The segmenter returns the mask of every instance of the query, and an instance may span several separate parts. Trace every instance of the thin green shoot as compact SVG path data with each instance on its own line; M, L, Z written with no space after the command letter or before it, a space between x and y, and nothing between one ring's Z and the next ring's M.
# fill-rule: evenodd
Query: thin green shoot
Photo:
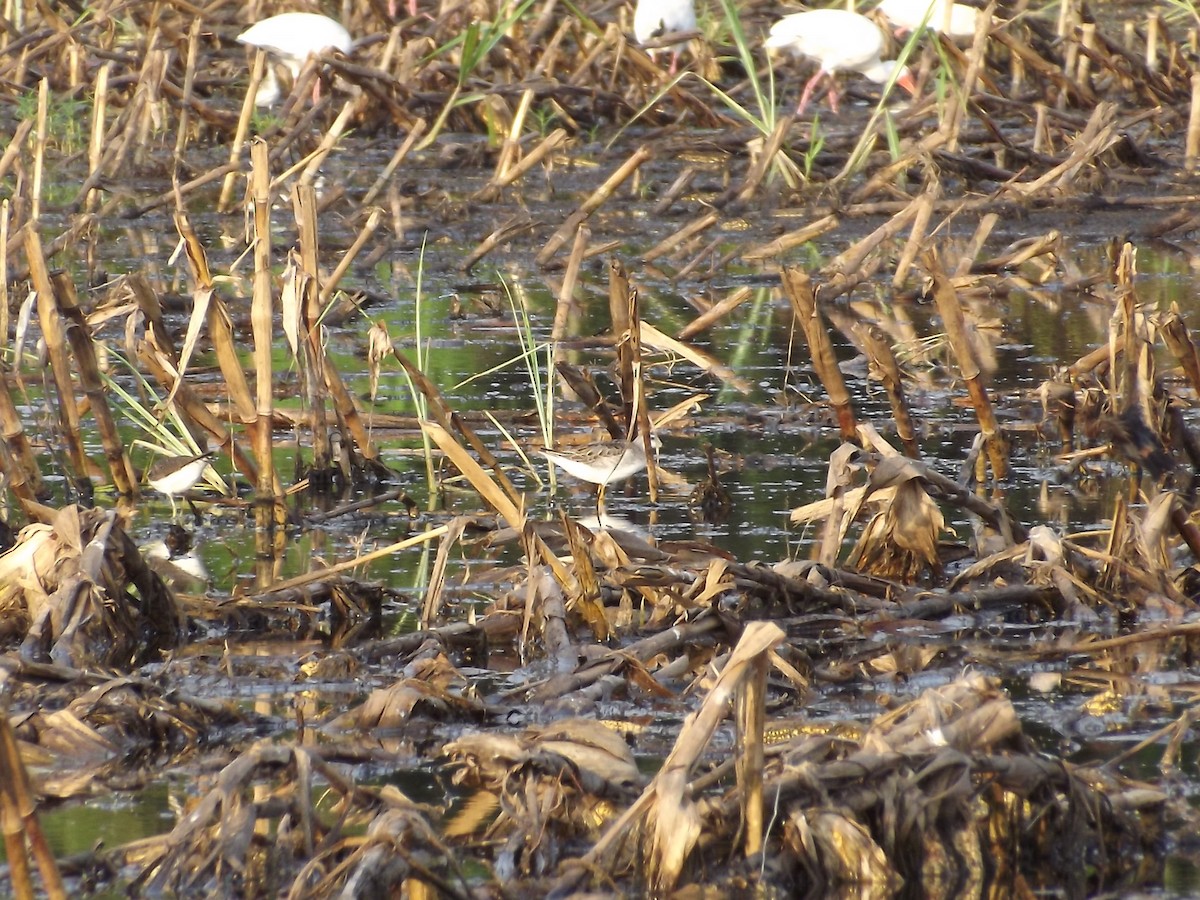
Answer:
M465 29L449 41L434 50L425 61L432 60L456 48L461 48L459 60L456 85L428 133L418 146L418 150L428 147L439 135L451 112L460 106L476 102L489 95L483 91L463 95L462 92L468 80L500 40L508 34L514 24L530 9L535 0L523 0L509 15L494 22L481 23L474 19Z
M423 373L428 373L429 349L425 344L422 329L424 300L423 287L423 277L427 238L427 234L422 237L422 243L418 260L414 301L415 324L414 329L414 364ZM432 441L423 428L421 432L423 454L425 462L427 484L431 508L437 493L437 486L434 467ZM428 419L428 401L424 394L419 390L406 369L402 368L404 376L417 418L422 422Z

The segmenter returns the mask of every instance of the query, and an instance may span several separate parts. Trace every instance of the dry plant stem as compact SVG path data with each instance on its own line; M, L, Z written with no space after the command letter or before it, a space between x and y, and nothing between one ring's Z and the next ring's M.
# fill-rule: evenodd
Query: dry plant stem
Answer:
M270 176L267 144L257 139L251 146L252 169L251 176L252 209L254 226L254 273L251 318L255 372L255 413L253 446L258 468L259 478L256 488L258 499L265 502L280 497L273 461L273 370L271 353L273 344L273 318L270 225Z
M200 16L193 20L188 35L188 43L185 75L178 120L174 160L176 167L183 157L187 145L189 129L189 114L190 102L193 95L199 37L202 22Z
M107 462L117 492L123 495L136 494L136 478L111 411L107 402L108 393L101 376L90 329L78 304L74 284L68 273L59 271L52 277L54 295L62 318L66 323L66 333L77 367L80 384L90 406L90 411L96 422Z
M92 126L90 135L88 155L90 178L100 177L100 166L102 159L107 104L108 82L112 67L112 62L106 62L98 71L94 88L92 114ZM84 209L88 212L94 211L99 193L93 188L86 193L84 204Z
M551 333L551 340L554 345L554 362L557 363L558 343L566 334L568 321L575 306L574 296L580 270L591 234L590 229L586 226L581 226L577 233L558 294L554 320Z
M520 530L524 523L524 516L518 504L511 499L482 468L476 460L456 441L448 430L434 422L421 422L422 430L432 438L440 449L460 471L480 494L483 499L496 509L510 527Z
M231 320L223 302L215 294L211 275L204 250L184 213L176 212L175 219L177 230L184 241L187 257L195 283L194 290L194 305L207 303L205 322L223 377L226 391L236 411L236 418L239 423L249 425L255 421L255 406L253 396L239 357L237 353ZM173 345L164 329L159 329L159 347L170 347L172 374L171 381L175 381L179 366ZM138 300L157 309L159 300L143 296ZM249 477L258 470L252 466L248 470L242 466L241 471ZM139 289L135 284L135 296ZM148 284L144 290L150 291ZM256 484L256 478L250 480Z
M322 165L341 139L349 122L354 110L354 102L347 102L343 106L334 122L323 136L317 149L311 154L300 180L301 184L310 185L314 182Z
M622 435L624 430L597 387L589 371L575 367L559 359L555 364L555 370L580 402L599 418L609 435L615 437Z
M623 405L622 414L623 428L617 433L609 433L615 439L625 439L631 432L633 420L635 395L633 369L634 360L631 346L626 338L631 328L630 313L631 309L630 300L631 291L625 266L614 256L609 263L609 307L616 352L616 373Z
M4 469L6 476L11 480L14 491L18 482L23 487L19 493L23 501L33 501L43 490L42 477L28 437L24 430L20 415L13 401L13 386L4 367L0 367L0 430L7 453Z
M1186 137L1185 152L1185 167L1190 171L1195 169L1197 158L1200 153L1200 71L1192 74L1191 83L1191 99Z
M739 204L746 204L753 198L781 147L796 117L794 109L778 120L775 128L763 143L762 149L754 163L748 171L736 199Z
M260 50L256 53L251 75L250 84L244 99L233 138L230 143L230 154L218 202L218 212L225 212L229 207L240 170L240 160L255 108L255 96L264 74L267 63L265 52Z
M727 711L731 697L757 656L769 653L786 638L778 625L768 622L751 622L746 628L700 709L688 716L670 753L652 782L639 797L605 832L583 859L585 868L598 866L615 843L624 839L638 820L645 820L643 827L647 840L648 879L655 892L668 893L674 885L700 832L700 826L693 803L687 800L687 784L689 775Z
M903 387L903 376L891 347L878 327L866 322L856 324L855 333L861 341L876 373L882 382L889 399L895 421L897 431L906 455L919 459L920 451Z
M680 340L688 340L698 334L707 330L730 313L753 295L753 291L748 287L743 286L735 289L728 295L716 303L709 309L694 319L675 336Z
M343 254L333 272L320 285L319 303L322 309L328 306L341 280L359 254L378 228L384 211L377 208L371 210L363 227L348 250Z
M45 161L45 156L48 134L48 95L49 87L48 80L44 78L39 81L37 111L37 128L35 136L33 176L30 218L30 222L35 226L40 222L41 200Z
M58 398L58 416L74 477L82 479L89 476L88 462L81 443L80 415L72 383L72 368L67 350L63 326L54 297L54 292L42 252L40 240L31 223L23 228L26 256L30 269L30 275L37 293L37 308Z
M535 96L534 90L526 89L522 94L510 127L503 141L491 181L494 183L502 181L520 150L520 141L523 130L524 123Z
M616 190L646 162L653 156L648 148L640 147L598 188L582 203L577 211L571 214L538 254L535 260L539 266L545 266L573 236L578 227L614 194Z
M646 397L642 354L640 308L637 290L630 292L628 299L629 307L628 317L630 326L628 334L629 356L632 363L631 381L634 389L633 406L627 421L636 424L636 431L631 428L628 438L636 434L636 439L642 442L646 459L650 461L646 468L648 479L648 493L651 504L657 502L659 484L654 452L652 427Z
M953 277L964 277L972 271L975 262L987 239L1000 217L994 213L988 213L979 220L976 230L966 249L960 259L953 273Z
M16 897L31 900L35 895L26 853L26 841L38 866L47 896L52 900L66 900L67 895L53 855L37 818L37 803L9 720L6 706L0 706L0 823L3 829L11 879Z
M408 134L363 198L362 206L368 206L373 203L390 181L395 171L407 156L426 129L428 123L423 119L418 119L410 129Z
M15 129L12 137L0 158L0 178L6 178L10 170L19 157L27 139L34 126L34 120L27 119L21 121Z
M499 246L507 242L517 235L533 229L537 225L526 211L522 210L501 224L478 245L471 252L458 266L459 271L469 273L476 264Z
M483 202L491 202L498 198L503 187L512 184L566 142L568 135L566 130L560 128L551 133L515 165L509 167L502 176L497 173L489 184L477 193L476 198Z
M782 273L784 291L803 330L809 349L813 366L820 381L824 385L837 418L842 440L856 441L857 422L850 395L840 371L828 332L823 319L819 313L811 278L800 267L785 267Z
M444 431L461 434L469 446L492 471L495 484L499 485L508 505L514 507L521 503L521 497L503 471L502 467L478 436L457 414L452 412L437 388L420 369L393 345L391 351L394 357L402 366L417 388L429 401L429 412Z
M788 251L811 241L840 226L841 221L836 215L830 214L816 220L801 228L783 235L765 244L757 246L741 253L741 259L748 261L753 261L781 256Z
M1006 478L1008 470L1007 441L997 421L981 377L981 372L970 344L962 311L955 289L942 267L936 250L931 248L922 255L922 263L931 276L934 286L934 297L948 340L957 360L986 443L987 455L994 478L999 482Z
M444 592L446 568L449 562L450 551L457 543L470 520L468 517L458 516L449 522L445 528L445 533L440 540L434 565L429 577L429 582L422 605L420 620L420 628L425 629L432 627L438 616Z
M766 687L769 658L764 654L755 658L746 677L742 682L736 695L737 753L737 780L744 832L744 853L749 857L759 853L763 845L764 809L763 794L764 744Z
M709 213L691 222L665 238L642 257L642 263L648 263L667 253L671 252L674 248L706 230L716 224L720 219L720 215L714 211Z
M1161 319L1159 327L1165 344L1183 369L1194 392L1200 393L1200 356L1176 304L1172 304L1171 310Z
M892 280L893 287L898 287L904 284L910 269L919 251L928 240L928 227L933 213L934 203L940 191L940 183L935 179L930 179L916 202L917 206L913 219L911 231L903 249Z
M301 360L308 405L312 419L313 467L314 473L327 473L331 466L331 446L326 414L325 395L325 355L321 337L319 287L320 280L318 256L315 188L310 184L301 182L293 189L293 202L298 231L299 256L301 264L301 273L298 278L300 314L303 330Z

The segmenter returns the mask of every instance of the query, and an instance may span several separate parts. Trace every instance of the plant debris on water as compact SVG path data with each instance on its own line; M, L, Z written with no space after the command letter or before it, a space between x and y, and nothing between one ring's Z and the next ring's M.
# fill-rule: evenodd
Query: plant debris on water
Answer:
M635 38L632 6L549 0L261 4L16 2L0 18L0 109L9 139L0 156L0 469L5 513L0 530L0 788L5 894L276 897L767 896L1107 896L1197 890L1200 542L1197 310L1189 291L1200 223L1200 16L1192 5L991 4L965 10L891 0L852 29L870 37L870 58L837 62L781 29L774 58L763 42L791 4L642 1ZM322 13L343 25L292 55L262 20L284 12Z

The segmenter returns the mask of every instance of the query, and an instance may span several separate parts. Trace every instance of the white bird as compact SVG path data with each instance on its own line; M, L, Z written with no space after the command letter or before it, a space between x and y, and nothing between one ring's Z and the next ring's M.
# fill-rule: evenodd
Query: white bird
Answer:
M633 25L635 37L640 44L644 45L667 34L694 32L698 29L694 0L638 0L635 8ZM680 54L686 46L686 42L674 44L668 48L672 53L671 74L675 72ZM654 51L648 51L653 55Z
M833 79L836 73L843 71L855 71L877 83L886 83L895 77L896 82L912 93L915 89L911 73L895 60L881 61L885 36L871 20L860 14L838 9L820 9L788 15L774 24L765 43L767 49L787 50L797 57L807 57L818 62L820 68L805 85L797 111L798 116L807 104L819 80L824 76L830 80L829 98L832 110L837 113L837 90Z
M295 80L309 57L333 49L350 54L355 44L349 33L339 22L323 15L300 12L293 12L273 16L258 22L237 37L238 42L259 48L279 58ZM268 67L266 78L256 97L256 105L269 106L280 97L280 89L272 67Z
M945 0L883 0L877 8L900 33L911 31L924 27L946 35L957 40L968 39L974 36L979 18L985 16L985 11L962 3L949 2Z

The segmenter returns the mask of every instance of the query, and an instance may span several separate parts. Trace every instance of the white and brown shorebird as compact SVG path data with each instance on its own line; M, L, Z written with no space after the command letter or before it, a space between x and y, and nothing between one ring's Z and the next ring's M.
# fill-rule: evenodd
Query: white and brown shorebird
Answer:
M837 89L834 79L838 72L856 72L877 83L885 84L893 80L911 93L915 88L911 73L897 61L880 59L885 46L885 36L878 26L864 15L840 9L818 9L785 16L772 26L765 44L767 50L786 50L796 56L812 59L819 64L818 71L806 82L796 114L803 112L816 86L823 77L828 79L830 104L833 112L837 113Z
M238 42L261 49L274 56L288 69L294 82L310 56L318 56L327 50L337 50L347 54L353 50L354 42L346 28L335 20L323 15L303 12L292 12L273 16L256 23L237 37ZM269 106L277 102L282 93L272 65L268 65L264 79L255 97L256 106ZM318 95L318 87L314 84L314 102Z
M543 449L542 453L553 463L576 478L598 485L597 510L602 507L605 490L609 483L621 481L645 469L648 462L643 440L639 437L628 441L604 441L591 443L568 449L552 450ZM657 436L654 441L657 448Z
M209 451L196 455L174 456L160 458L151 465L147 473L147 482L152 488L170 499L172 508L172 520L177 515L176 498L182 496L196 486L208 465L213 452Z
M640 44L645 45L666 35L696 32L698 28L694 0L638 0L635 8L633 24L635 37ZM671 51L670 75L676 72L680 55L687 45L685 41L666 47L647 50L652 57L661 48Z

